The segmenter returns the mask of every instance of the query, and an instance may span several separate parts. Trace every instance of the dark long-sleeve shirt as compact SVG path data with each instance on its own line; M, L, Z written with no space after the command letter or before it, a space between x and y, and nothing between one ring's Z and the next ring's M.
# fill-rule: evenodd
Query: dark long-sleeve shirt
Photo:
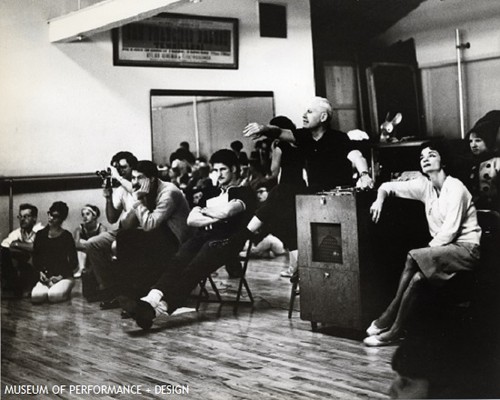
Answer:
M37 233L34 244L33 263L38 270L44 272L49 277L61 275L64 278L72 278L74 269L78 266L78 260L74 240L70 232L65 229L58 237L52 238L48 237L49 228L46 227Z

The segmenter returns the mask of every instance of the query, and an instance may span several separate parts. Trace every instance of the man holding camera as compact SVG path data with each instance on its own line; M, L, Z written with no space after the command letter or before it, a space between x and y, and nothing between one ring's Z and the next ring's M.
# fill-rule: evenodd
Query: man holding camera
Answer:
M101 290L106 288L106 283L113 279L112 268L112 248L119 230L124 229L134 228L138 225L135 219L135 214L130 212L134 203L132 184L132 169L136 167L137 159L132 153L126 151L122 151L115 154L112 158L110 163L113 169L109 174L103 173L98 173L103 179L103 194L106 200L106 208L105 206L106 217L109 223L114 223L118 222L118 229L108 231L91 238L87 241L86 246L87 259ZM120 183L119 187L113 191L111 177ZM100 306L106 309L109 305L104 302Z
M114 223L120 220L120 226L122 221L126 219L127 213L130 210L134 200L132 196L133 189L131 181L132 179L132 171L138 161L136 157L132 153L125 151L121 151L114 155L111 161L111 177L119 182L120 186L113 192L111 185L104 185L104 196L106 199L106 216L109 223Z

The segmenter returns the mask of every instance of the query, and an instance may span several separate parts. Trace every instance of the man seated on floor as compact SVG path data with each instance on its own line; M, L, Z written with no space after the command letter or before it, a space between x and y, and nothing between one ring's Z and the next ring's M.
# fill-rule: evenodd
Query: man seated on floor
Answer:
M37 222L38 208L33 205L24 203L19 206L19 214L17 218L19 219L20 227L11 232L1 243L1 257L0 261L1 265L2 290L12 290L15 297L21 297L24 291L30 291L38 279L38 272L35 271L32 262L33 247L35 236L37 231L43 228L41 224Z
M172 183L164 182L159 179L159 172L156 164L150 161L144 160L138 162L132 170L132 183L134 202L126 218L128 228L118 232L116 242L117 262L110 280L105 280L104 284L110 296L116 296L120 294L141 295L162 275L164 263L175 254L181 245L190 235L191 230L186 223L189 213L189 206L182 192ZM101 308L113 308L119 306L118 300L111 300Z
M216 152L212 155L210 162L217 176L218 183L222 191L219 196L209 199L205 208L194 207L190 213L187 221L189 226L199 228L195 235L184 243L176 254L168 263L162 275L148 295L137 301L130 299L122 299L122 306L136 321L141 328L148 329L152 325L154 317L166 313L170 314L183 305L187 297L201 280L235 257L243 246L245 238L233 234L246 226L255 209L256 201L254 192L248 187L238 186L239 182L238 173L239 166L236 154L232 150L224 149Z

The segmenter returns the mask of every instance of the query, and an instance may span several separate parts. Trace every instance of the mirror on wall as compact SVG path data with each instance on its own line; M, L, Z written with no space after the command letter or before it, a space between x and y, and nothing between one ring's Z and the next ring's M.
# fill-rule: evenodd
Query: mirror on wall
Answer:
M176 150L181 142L185 141L189 143L191 151L197 156L204 156L209 158L212 153L223 148L229 148L230 143L235 140L240 140L243 144L243 150L250 154L254 147L254 142L243 137L242 130L250 122L257 122L268 123L274 115L274 103L273 92L225 91L190 91L168 90L151 90L151 116L153 161L159 165L165 165L169 163L170 154Z

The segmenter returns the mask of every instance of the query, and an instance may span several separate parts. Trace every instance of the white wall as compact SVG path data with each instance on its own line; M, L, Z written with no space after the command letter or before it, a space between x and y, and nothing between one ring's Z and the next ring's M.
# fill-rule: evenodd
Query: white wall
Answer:
M455 62L456 58L455 37L455 29L460 29L463 43L470 42L471 47L464 52L464 61L495 56L500 56L500 1L493 0L426 0L417 8L379 37L376 42L386 44L391 44L399 40L406 40L410 38L414 38L416 45L417 60L421 68L438 65L449 62Z
M0 0L0 176L21 176L54 173L68 173L91 172L107 166L112 155L120 150L130 150L140 158L150 158L152 154L149 93L151 89L226 90L274 91L275 97L275 109L277 113L287 115L299 125L305 104L314 94L314 80L309 0L279 0L280 4L287 4L288 39L260 38L258 23L258 3L254 0L205 0L201 3L184 5L172 11L189 14L239 18L239 70L126 67L113 67L111 32L91 36L89 41L77 43L51 44L48 39L48 20L76 9L77 1L43 0ZM67 224L70 229L79 221L79 211L82 205L90 201L103 208L104 202L99 191L72 191L39 195L26 194L14 199L14 216L20 200L32 202L44 213L53 200L66 200L70 208L70 217ZM8 200L4 195L0 200L0 236L4 237L8 231Z
M417 59L421 72L427 128L430 135L442 135L455 138L460 137L455 29L460 29L461 43L470 42L470 48L463 51L465 104L465 125L466 131L487 111L500 108L500 1L484 0L427 0L376 40L375 43L389 45L398 41L413 38L415 42Z
M205 0L201 3L184 5L172 11L193 14L239 18L239 70L118 67L112 66L112 44L109 32L92 36L89 42L57 44L49 44L47 20L68 11L68 2L57 0L32 1L26 0L1 0L0 5L0 88L0 146L2 153L0 160L0 175L18 176L51 173L89 172L105 166L114 152L124 149L131 150L140 158L151 158L151 135L149 101L149 90L155 89L246 90L274 91L276 113L288 115L298 124L305 103L314 93L314 82L309 0L281 0L287 4L288 22L288 39L260 38L258 27L258 3L254 0Z

